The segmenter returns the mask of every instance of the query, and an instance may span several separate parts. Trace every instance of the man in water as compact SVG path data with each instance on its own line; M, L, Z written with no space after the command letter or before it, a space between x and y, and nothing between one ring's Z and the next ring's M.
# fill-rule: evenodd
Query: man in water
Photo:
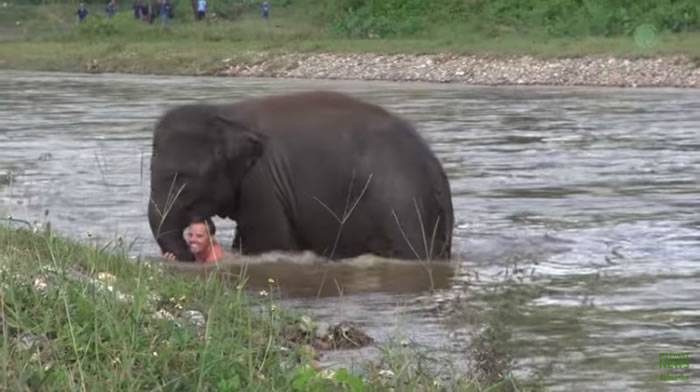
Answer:
M196 262L207 263L216 262L222 259L223 255L223 251L220 244L215 238L216 228L212 220L208 218L203 220L194 220L190 225L186 231L186 240L190 251L194 254ZM175 261L176 259L174 254L167 252L162 256L171 261Z

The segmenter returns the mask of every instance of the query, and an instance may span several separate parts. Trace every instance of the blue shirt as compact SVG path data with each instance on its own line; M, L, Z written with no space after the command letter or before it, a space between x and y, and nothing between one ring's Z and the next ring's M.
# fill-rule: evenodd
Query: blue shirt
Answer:
M77 12L77 16L78 15L80 20L82 21L88 14L88 12L87 8L79 8Z

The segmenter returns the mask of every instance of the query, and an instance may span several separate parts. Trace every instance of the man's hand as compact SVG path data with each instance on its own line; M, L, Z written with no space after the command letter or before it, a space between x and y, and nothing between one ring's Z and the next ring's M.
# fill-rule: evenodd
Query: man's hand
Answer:
M176 257L173 253L169 252L164 252L162 256L167 260L172 261L176 261Z

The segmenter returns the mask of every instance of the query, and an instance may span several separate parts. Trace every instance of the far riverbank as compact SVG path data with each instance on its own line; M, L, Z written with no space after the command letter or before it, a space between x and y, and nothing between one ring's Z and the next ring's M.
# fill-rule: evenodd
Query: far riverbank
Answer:
M392 81L414 81L492 86L511 85L627 87L667 87L700 88L700 65L697 60L683 55L647 57L631 57L608 55L593 55L563 58L547 58L525 55L490 56L486 55L462 55L446 53L422 54L322 53L247 51L232 50L230 54L221 48L207 53L195 51L177 53L162 47L147 52L144 47L124 45L108 48L97 45L77 50L71 44L52 47L40 43L36 49L30 44L20 44L28 50L20 57L3 56L3 48L0 44L0 69L13 69L69 72L155 74L238 77L266 77L312 79L373 80ZM18 52L11 48L7 54ZM72 56L65 55L65 51L72 52Z
M299 2L275 8L274 17L268 21L261 20L256 8L244 8L224 19L225 9L219 9L202 22L193 20L188 12L190 3L182 0L176 16L166 25L135 20L129 8L123 8L111 19L95 11L84 23L76 24L74 6L65 4L27 5L4 2L0 21L0 69L43 71L210 76L405 81L415 81L477 85L513 85L627 87L700 87L700 32L688 26L675 32L659 21L651 24L643 14L623 32L595 33L591 29L575 30L571 24L577 22L593 23L585 14L563 14L561 32L551 31L555 26L529 19L520 25L507 18L491 20L488 11L479 7L466 9L455 2L460 18L450 19L445 16L424 21L423 27L410 34L340 33L332 20L347 20L343 10L332 18L310 2ZM669 20L691 23L681 11L667 15L663 7L658 10ZM409 15L397 15L392 23L404 21Z
M577 58L541 59L528 56L495 57L442 54L425 55L329 54L287 54L271 56L260 53L250 63L238 63L229 58L222 60L222 67L213 74L227 76L270 77L315 79L333 79L415 81L450 83L462 83L474 85L526 85L581 86L650 87L682 87L695 88L700 87L700 66L684 56L633 59L604 56L586 56Z

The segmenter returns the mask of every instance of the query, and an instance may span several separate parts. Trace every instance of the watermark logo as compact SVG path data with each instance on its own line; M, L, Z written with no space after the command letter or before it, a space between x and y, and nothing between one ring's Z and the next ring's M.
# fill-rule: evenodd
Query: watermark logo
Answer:
M633 34L634 40L637 46L643 49L650 49L656 46L658 40L656 27L651 24L641 24L635 29Z
M688 376L682 373L683 369L690 369L690 356L688 352L668 353L659 353L659 369L665 372L659 376L659 381L688 381Z

